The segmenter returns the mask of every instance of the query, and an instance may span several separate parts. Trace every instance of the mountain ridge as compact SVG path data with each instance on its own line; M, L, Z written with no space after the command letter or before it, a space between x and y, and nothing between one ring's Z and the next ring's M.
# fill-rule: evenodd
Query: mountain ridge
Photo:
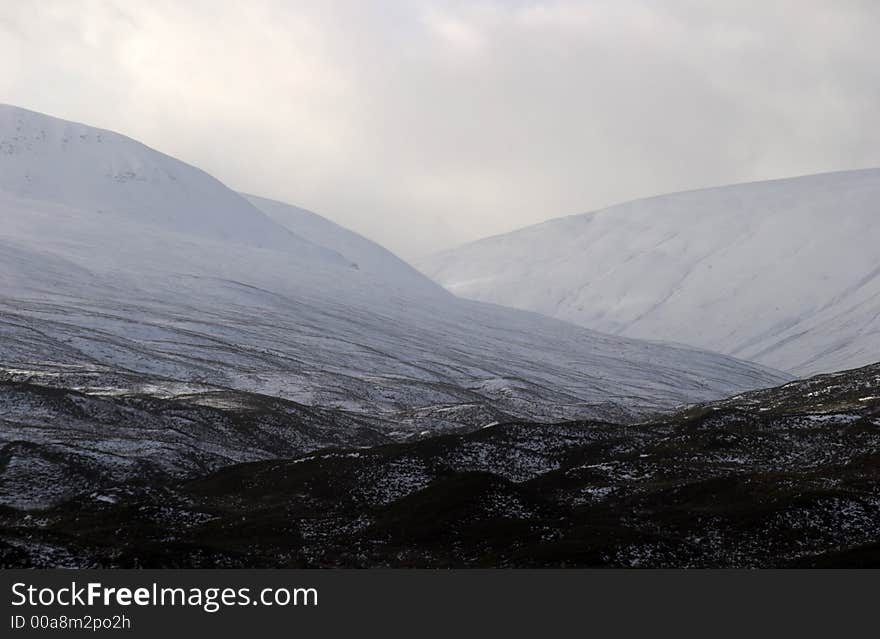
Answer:
M680 192L642 199L579 215L565 216L435 254L415 263L425 273L461 296L532 310L612 334L691 344L804 375L869 363L880 344L880 263L871 247L880 241L880 169L863 169Z
M264 213L205 171L152 148L128 136L5 104L0 105L0 189L26 199L51 202L82 209L96 209L112 215L124 216L174 232L199 235L215 240L237 242L281 250L323 253L325 258L342 262L343 258L313 245L289 230L272 223ZM94 199L99 192L102 199Z

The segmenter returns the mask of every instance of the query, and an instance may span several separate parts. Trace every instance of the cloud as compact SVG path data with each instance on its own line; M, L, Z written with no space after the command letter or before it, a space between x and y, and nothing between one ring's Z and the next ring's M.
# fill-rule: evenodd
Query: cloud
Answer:
M200 166L234 187L310 207L409 256L547 219L660 192L814 172L880 165L880 49L872 30L880 18L880 6L875 2L802 0L714 2L629 0L440 2L436 1L332 2L161 0L148 3L103 0L5 0L0 7L0 100L117 130Z

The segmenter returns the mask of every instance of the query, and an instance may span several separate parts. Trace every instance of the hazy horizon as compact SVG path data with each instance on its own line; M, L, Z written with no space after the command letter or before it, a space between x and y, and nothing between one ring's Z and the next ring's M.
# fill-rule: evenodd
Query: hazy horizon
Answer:
M880 165L880 71L875 63L880 49L870 29L880 17L880 6L869 2L724 2L707 6L683 0L658 6L646 1L590 2L382 2L383 11L348 2L254 2L245 7L223 2L158 2L145 5L108 1L34 3L12 0L0 5L0 101L120 132L210 172L231 187L305 207L380 242L406 259L560 216L590 211L631 199L710 186Z

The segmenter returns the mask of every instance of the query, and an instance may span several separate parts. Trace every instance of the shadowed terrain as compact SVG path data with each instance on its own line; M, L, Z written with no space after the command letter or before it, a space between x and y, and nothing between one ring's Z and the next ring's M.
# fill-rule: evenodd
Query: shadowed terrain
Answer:
M0 515L0 553L6 566L346 566L350 567L553 566L660 567L877 566L880 555L880 364L696 406L664 419L629 426L602 422L496 424L469 432L365 448L350 445L325 448L292 458L239 463L177 479L165 474L97 486L41 510L5 506ZM4 483L17 450L11 442L3 448ZM377 441L371 431L350 423L352 435L367 444ZM3 392L54 393L7 383ZM299 430L304 415L289 412L290 433ZM131 398L127 404L149 412L149 407ZM247 435L247 421L233 417Z

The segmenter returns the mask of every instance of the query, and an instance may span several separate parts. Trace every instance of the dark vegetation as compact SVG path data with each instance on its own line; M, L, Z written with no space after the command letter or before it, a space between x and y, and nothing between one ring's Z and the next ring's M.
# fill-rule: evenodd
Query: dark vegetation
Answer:
M512 423L403 443L379 443L360 424L349 424L364 440L360 446L324 447L292 459L264 459L180 475L156 472L148 479L108 481L106 474L45 507L4 507L0 512L0 561L7 566L234 567L556 567L560 566L637 567L878 567L880 561L880 364L694 407L665 418L637 425L585 422L554 424ZM33 455L59 452L46 443L7 443L0 453L0 491L22 483L9 483L7 475L22 447L31 446ZM78 463L77 482L88 476L81 450L59 465ZM133 405L154 418L168 406L149 406L146 400ZM321 440L322 419L311 424L312 442ZM238 429L255 424L253 414L234 423Z

